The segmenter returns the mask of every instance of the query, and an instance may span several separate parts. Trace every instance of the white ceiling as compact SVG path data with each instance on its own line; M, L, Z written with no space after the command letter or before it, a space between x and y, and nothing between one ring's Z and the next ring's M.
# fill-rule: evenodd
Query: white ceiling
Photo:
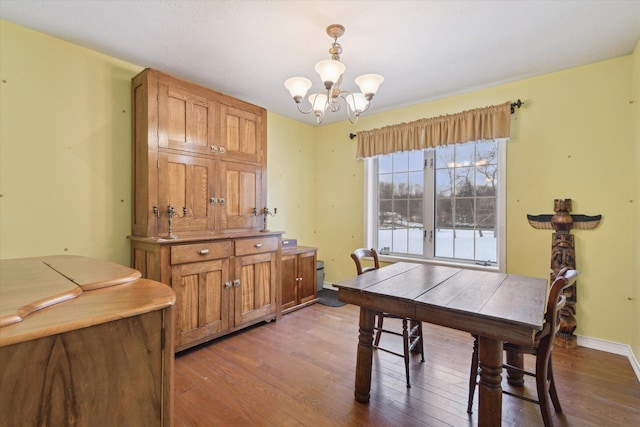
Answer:
M289 76L305 76L314 82L313 90L320 90L321 84L313 68L317 61L329 58L328 50L332 41L324 31L329 24L337 23L346 26L345 35L339 39L343 49L342 60L346 66L342 88L356 90L354 77L366 73L380 73L386 78L373 102L370 112L379 112L489 86L630 54L640 38L640 1L567 1L334 1L146 0L142 1L112 0L0 0L0 18L140 66L155 68L250 102L282 115L308 123L315 123L312 115L301 116L283 83ZM327 113L324 124L346 119L344 113Z

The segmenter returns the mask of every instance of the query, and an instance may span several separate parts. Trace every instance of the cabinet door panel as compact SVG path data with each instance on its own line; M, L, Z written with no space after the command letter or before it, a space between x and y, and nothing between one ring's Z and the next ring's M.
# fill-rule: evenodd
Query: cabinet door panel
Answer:
M227 105L222 105L220 114L221 118L221 131L223 140L222 145L226 152L226 156L235 160L258 162L262 161L263 151L262 135L263 129L263 115L254 112L243 110Z
M176 326L175 341L176 347L200 340L229 328L229 291L224 284L229 281L229 259L210 261L179 265L172 267L172 287L176 293L176 299L175 322Z
M216 137L215 133L216 113L216 103L182 89L172 88L162 82L159 86L158 101L158 112L159 116L158 125L158 143L160 147L186 151L194 153L207 154L211 153L211 146Z
M297 301L298 288L297 283L297 255L282 255L281 259L282 273L282 310L285 310L296 305Z
M316 258L316 252L306 252L308 253L303 253L298 256L298 277L301 278L299 287L300 303L304 303L314 299L317 297L317 281Z
M166 235L168 231L168 220L167 213L168 205L173 206L176 212L172 219L173 232L188 231L206 231L214 228L214 209L210 202L210 196L213 192L213 160L193 156L172 154L163 152L159 154L159 166L161 171L159 181L159 200L160 206L159 231L160 235ZM182 211L186 207L186 214Z
M236 259L235 278L239 279L239 283L235 290L235 326L257 319L275 312L276 306L276 253L266 253L257 255L238 257Z
M178 334L192 330L198 327L198 308L199 276L197 272L189 274L186 272L180 272L173 284L173 288L176 293L176 306L179 308L176 311L176 326Z
M220 211L220 229L242 229L257 228L261 226L262 216L254 214L254 209L261 210L262 167L256 165L224 161L220 161L221 184L220 197L224 198L225 202Z

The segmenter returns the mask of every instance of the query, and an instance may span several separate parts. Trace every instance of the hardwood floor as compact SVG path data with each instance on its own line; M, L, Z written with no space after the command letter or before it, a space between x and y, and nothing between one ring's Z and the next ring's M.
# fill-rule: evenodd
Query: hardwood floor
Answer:
M469 334L424 323L425 347L425 363L420 363L418 354L411 362L411 389L406 388L402 358L380 351L374 352L371 397L370 404L357 404L353 397L359 310L356 306L331 307L316 304L286 315L280 321L262 324L175 355L175 426L469 426L477 424L477 391L472 416L466 413L469 368L473 341ZM555 347L554 352L554 372L563 413L554 415L555 426L640 426L640 385L626 357L584 348L569 350ZM538 405L503 395L503 426L542 426ZM402 346L398 337L382 335L389 345ZM527 379L526 388L536 394L533 379ZM525 356L525 367L532 369L532 360Z

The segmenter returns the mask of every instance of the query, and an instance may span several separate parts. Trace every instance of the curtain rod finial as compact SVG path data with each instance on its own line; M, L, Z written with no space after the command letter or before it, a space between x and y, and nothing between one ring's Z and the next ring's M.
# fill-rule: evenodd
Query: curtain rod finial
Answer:
M513 114L515 113L515 109L517 106L518 110L524 103L524 101L521 101L519 98L517 101L510 104L511 110L511 114Z

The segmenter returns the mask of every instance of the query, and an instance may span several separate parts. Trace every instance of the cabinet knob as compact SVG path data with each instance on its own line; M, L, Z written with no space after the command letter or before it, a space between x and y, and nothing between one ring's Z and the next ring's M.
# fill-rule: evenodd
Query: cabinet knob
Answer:
M209 249L202 249L197 252L201 255L207 255L209 253Z
M254 245L256 246L254 247L259 248L263 246L263 245L262 243L258 243Z
M212 153L216 153L218 150L219 149L215 146L213 144L210 148Z
M217 203L217 199L215 197L211 197L210 199L210 203L212 204L216 204Z
M221 146L219 148L219 152L223 154L226 152L225 148Z
M230 289L232 285L232 282L230 281L228 281L224 283L225 289Z
M233 286L237 288L238 287L240 286L240 279L234 279L233 282Z
M219 198L218 200L219 204L224 205L225 203L225 199L223 198Z

